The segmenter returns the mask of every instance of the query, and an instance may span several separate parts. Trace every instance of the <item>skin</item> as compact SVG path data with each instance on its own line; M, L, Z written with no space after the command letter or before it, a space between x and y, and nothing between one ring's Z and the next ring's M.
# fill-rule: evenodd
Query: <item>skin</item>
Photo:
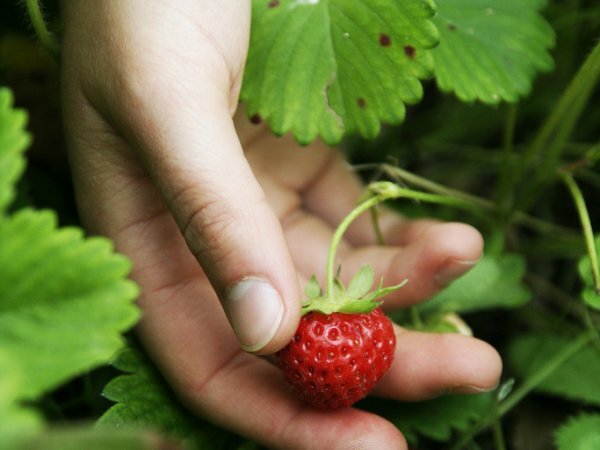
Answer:
M139 302L144 315L137 329L142 342L178 396L195 414L273 448L300 449L406 449L406 442L398 429L381 417L354 408L326 413L307 408L293 396L276 368L263 356L277 351L289 341L298 324L302 283L314 273L323 274L332 229L353 207L363 187L338 152L318 142L301 149L290 137L274 138L265 126L251 124L242 112L235 114L247 49L250 12L248 0L181 0L177 2L136 0L94 2L71 0L64 2L63 92L65 124L75 185L82 219L91 232L106 235L134 262L131 277L142 287ZM366 262L391 285L409 277L408 285L386 300L385 308L398 308L423 301L473 266L482 253L482 237L469 225L424 220L409 222L384 212L383 227L388 247L378 247L367 217L361 218L349 230L338 254L346 280ZM432 335L395 328L399 343L393 365L374 394L404 400L426 399L449 391L472 393L496 387L502 366L497 352L483 341L459 335ZM249 277L268 281L283 301L284 312L272 338L251 353L243 351L228 320L231 288Z

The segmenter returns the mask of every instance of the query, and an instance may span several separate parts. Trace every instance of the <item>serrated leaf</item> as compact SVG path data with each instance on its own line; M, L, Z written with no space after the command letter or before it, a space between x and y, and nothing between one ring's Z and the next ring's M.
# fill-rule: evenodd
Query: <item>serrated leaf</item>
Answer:
M158 431L169 437L182 441L193 449L220 448L233 448L232 443L238 443L241 439L230 433L221 430L191 414L180 405L158 372L146 357L136 349L129 347L123 350L113 364L117 368L129 374L116 377L105 387L103 395L116 403L98 420L97 425L100 429L113 428L134 430L139 429Z
M137 294L137 287L126 278L131 265L125 257L113 253L112 244L105 238L84 239L81 230L74 228L57 228L56 217L51 211L39 212L25 209L8 218L0 218L0 342L0 346L12 359L26 380L14 394L14 399L32 399L91 368L108 362L122 345L121 333L131 327L138 318L138 311L132 302Z
M600 414L597 413L593 414L583 414L572 418L558 429L555 434L555 440L558 450L595 450L600 449Z
M241 97L246 102L249 116L258 115L268 122L275 134L281 135L291 131L300 143L307 144L319 136L328 144L337 144L345 134L357 132L370 139L378 135L381 122L398 123L404 119L406 104L416 103L422 96L422 88L419 79L431 77L433 71L431 55L426 51L438 43L437 31L430 20L435 10L431 0L405 0L401 2L391 2L387 0L317 0L253 0L253 16L249 51Z
M7 449L15 448L19 443L29 438L42 430L42 420L39 414L32 409L14 403L14 398L16 393L20 392L22 386L25 382L25 377L23 377L18 365L11 354L0 345L0 448Z
M374 275L373 271L371 267L367 265L361 267L351 280L346 289L346 293L349 297L358 299L363 297L368 293L372 286L374 281Z
M308 299L314 299L320 296L322 292L321 288L317 279L316 276L313 275L308 282L305 287L305 295L306 295Z
M13 108L13 98L10 89L0 87L0 214L4 213L6 208L11 202L15 194L14 186L25 167L25 159L22 155L30 142L30 137L25 128L27 121L27 115L25 111Z
M580 259L578 266L578 270L581 278L584 284L584 288L582 293L582 297L585 303L589 306L596 309L600 309L600 294L596 291L592 274L592 267L589 255L586 255ZM597 254L600 254L600 236L597 236L595 240L595 245Z
M535 389L539 392L555 395L574 400L582 401L594 405L600 405L600 389L598 389L598 380L600 380L600 350L592 344L588 344L552 373ZM572 343L568 338L552 335L531 335L521 337L512 342L509 348L509 361L515 372L521 379L525 379L535 373L548 360Z
M496 104L502 101L514 102L530 92L535 73L549 71L555 66L548 50L554 45L555 34L548 22L539 14L539 10L546 4L546 0L437 0L438 11L434 21L440 31L440 45L433 50L436 81L441 90L453 92L463 101L479 100L489 104Z
M494 256L485 256L468 272L432 298L418 307L421 314L436 314L450 312L464 313L493 308L515 308L523 305L530 299L530 292L522 281L526 271L524 258L519 255L509 254Z
M494 397L491 393L476 395L449 395L426 401L413 403L405 403L389 401L374 401L366 402L367 409L381 415L398 427L410 442L416 442L419 435L439 441L448 441L451 437L453 432L462 432L468 429L488 412Z
M14 450L127 450L160 450L169 449L176 450L181 448L154 435L147 433L135 432L120 430L97 430L90 427L71 427L67 428L50 430L40 434L34 438L25 440L22 444L10 448Z

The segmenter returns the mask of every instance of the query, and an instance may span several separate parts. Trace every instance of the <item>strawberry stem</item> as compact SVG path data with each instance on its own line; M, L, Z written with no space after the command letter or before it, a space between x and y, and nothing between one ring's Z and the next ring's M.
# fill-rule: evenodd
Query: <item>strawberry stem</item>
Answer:
M333 235L328 256L326 272L326 290L325 295L330 301L335 302L335 278L335 256L339 245L344 234L353 221L364 212L387 200L402 198L406 198L431 203L448 205L465 209L470 209L472 205L460 198L427 193L413 190L401 187L391 182L383 181L371 183L367 188L367 194L362 200L342 221L338 226Z

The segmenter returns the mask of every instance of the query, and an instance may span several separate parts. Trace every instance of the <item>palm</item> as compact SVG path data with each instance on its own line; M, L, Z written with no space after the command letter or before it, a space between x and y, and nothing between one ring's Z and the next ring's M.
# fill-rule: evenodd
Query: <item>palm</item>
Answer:
M339 434L365 439L365 430L375 426L390 433L396 433L389 423L373 415L354 409L325 414L304 407L295 400L276 369L266 360L242 352L211 286L188 248L168 210L160 199L150 178L140 175L141 169L133 164L128 172L121 172L118 183L113 182L114 192L104 192L103 197L112 199L105 207L114 217L94 218L97 224L125 224L118 229L102 230L113 236L120 250L132 257L134 262L133 278L143 287L140 303L144 314L138 329L146 347L180 396L194 410L223 425L262 440L272 435L272 444L292 448L316 437L340 443ZM238 119L241 142L247 144L247 156L269 200L280 219L301 280L314 273L322 274L334 222L351 207L361 187L333 150L316 146L300 149L291 140L272 137L266 129ZM381 395L410 399L428 397L455 386L489 384L497 374L496 354L483 343L458 336L430 336L398 330L401 336L395 364L378 389ZM352 239L343 245L343 265L349 273L360 264L370 261L380 273L401 278L412 273L411 265L432 269L411 281L418 287L392 300L394 304L414 302L437 289L426 277L454 250L447 245L427 253L428 241L439 244L438 234L447 236L440 226L427 221L410 225L391 224L388 231L404 229L404 235L395 238L404 248L381 248L371 245L368 223L359 223L350 234ZM468 251L479 252L477 234L466 245ZM401 253L410 257L403 264L395 260ZM333 183L339 190L326 195ZM445 366L451 368L441 375L438 369ZM469 233L459 228L453 232Z

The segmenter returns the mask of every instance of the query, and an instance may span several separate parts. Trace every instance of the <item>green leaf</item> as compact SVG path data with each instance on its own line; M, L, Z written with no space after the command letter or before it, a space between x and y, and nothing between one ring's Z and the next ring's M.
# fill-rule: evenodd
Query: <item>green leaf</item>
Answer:
M0 342L0 346L11 359L25 381L14 394L14 399L32 399L89 369L108 362L122 345L121 333L131 327L138 318L138 310L132 303L138 292L137 287L125 278L130 270L130 262L124 257L113 253L112 244L105 238L84 239L81 230L74 228L57 229L56 218L52 212L40 212L24 209L8 218L0 218Z
M569 399L581 401L595 405L600 405L600 391L597 386L600 379L600 350L591 343L573 356L549 376L535 389L539 392L559 396ZM554 335L531 335L521 337L512 342L509 348L509 362L520 379L525 379L535 373L543 364L570 344L570 339Z
M576 417L572 418L558 429L555 434L555 440L558 450L595 450L600 449L600 413L582 414Z
M13 403L16 393L20 392L23 385L26 381L19 367L17 362L9 352L0 345L0 448L5 449L15 448L19 443L38 433L42 428L42 420L38 413L32 409L28 408L22 407Z
M538 12L546 4L546 0L437 0L438 12L434 20L440 33L440 45L433 50L436 80L440 89L446 92L453 92L463 101L479 100L489 104L496 104L501 101L514 102L530 92L535 72L548 72L555 66L548 50L554 45L555 37L553 29Z
M365 137L372 138L378 135L381 122L399 124L405 117L405 104L417 103L422 97L422 88L419 79L431 77L433 72L432 59L428 50L438 43L437 31L430 20L435 11L432 0L404 0L400 2L385 0L305 0L253 0L253 17L249 50L241 96L246 103L249 116L259 116L268 122L275 134L282 135L290 131L300 143L307 144L319 136L328 144L337 144L345 134L358 132Z
M306 295L308 299L314 299L320 296L322 292L321 288L318 281L314 275L310 278L310 279L305 287L305 295Z
M180 405L158 372L142 353L130 346L123 350L113 364L116 368L128 373L114 379L106 386L103 394L109 399L116 402L97 422L97 426L102 429L111 428L134 430L154 430L188 445L193 449L220 448L236 448L232 445L241 439L231 433L223 431L191 414Z
M524 285L522 280L526 270L525 263L522 256L514 254L507 254L496 256L485 256L468 272L432 298L418 307L421 314L435 314L451 312L465 313L493 308L515 308L523 305L530 299L530 292Z
M25 440L22 444L11 447L15 450L114 450L150 450L179 449L173 443L165 441L157 436L146 433L135 432L120 430L98 430L88 427L71 426L67 428L50 430L39 434L34 438Z
M371 400L364 402L367 409L381 415L398 427L410 442L416 442L419 435L439 441L448 441L452 436L452 432L462 432L467 430L490 410L493 395L489 393L477 395L447 395L431 400L414 403L406 403L378 400Z
M25 167L25 159L22 155L30 142L30 135L24 130L27 122L27 115L25 111L13 108L13 98L10 89L0 87L0 215L4 212L13 199L15 194L14 186L23 171Z
M361 298L367 294L371 288L373 284L374 280L374 274L372 268L368 265L366 265L361 267L357 273L354 276L348 285L346 290L346 294L350 297L355 298Z
M580 259L578 266L578 270L581 278L584 284L584 288L582 293L582 297L585 303L589 306L596 309L600 309L600 294L596 291L592 274L592 267L589 255L586 255ZM600 254L600 236L597 236L595 240L595 245L597 254Z

